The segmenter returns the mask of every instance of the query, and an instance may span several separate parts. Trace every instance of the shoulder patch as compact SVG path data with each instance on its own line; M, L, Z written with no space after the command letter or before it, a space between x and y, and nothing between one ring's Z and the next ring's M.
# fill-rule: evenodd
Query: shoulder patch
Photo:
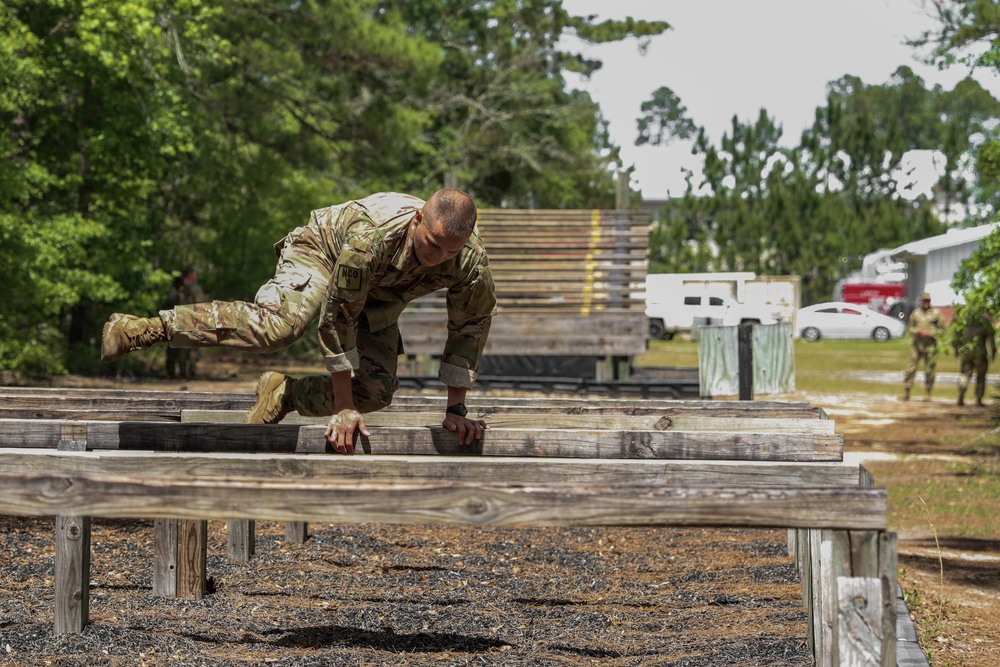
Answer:
M339 269L336 283L338 288L350 291L356 291L361 288L363 275L365 270L359 267L346 266L342 265Z

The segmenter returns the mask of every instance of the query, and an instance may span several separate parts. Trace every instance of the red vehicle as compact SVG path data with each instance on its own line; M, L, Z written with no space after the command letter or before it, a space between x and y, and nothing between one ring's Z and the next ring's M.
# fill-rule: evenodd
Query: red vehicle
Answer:
M846 302L865 306L878 312L903 319L907 316L906 305L904 299L904 283L846 283L839 286L839 300Z

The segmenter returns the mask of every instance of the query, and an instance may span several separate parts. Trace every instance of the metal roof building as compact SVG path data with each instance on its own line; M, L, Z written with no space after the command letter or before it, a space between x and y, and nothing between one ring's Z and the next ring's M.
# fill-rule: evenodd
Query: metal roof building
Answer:
M961 297L952 290L950 284L962 261L970 256L978 248L980 240L999 227L1000 222L971 228L953 229L944 234L908 243L889 252L891 258L907 262L906 300L911 306L915 306L922 291L931 292L933 306L947 306L962 302Z

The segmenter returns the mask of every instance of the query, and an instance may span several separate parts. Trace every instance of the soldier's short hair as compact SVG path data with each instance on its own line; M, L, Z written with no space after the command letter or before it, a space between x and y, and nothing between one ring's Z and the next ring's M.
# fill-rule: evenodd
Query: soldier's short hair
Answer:
M435 220L440 221L445 232L451 236L468 238L473 232L477 218L477 208L473 199L468 193L452 188L447 188L436 191L426 202L427 213Z

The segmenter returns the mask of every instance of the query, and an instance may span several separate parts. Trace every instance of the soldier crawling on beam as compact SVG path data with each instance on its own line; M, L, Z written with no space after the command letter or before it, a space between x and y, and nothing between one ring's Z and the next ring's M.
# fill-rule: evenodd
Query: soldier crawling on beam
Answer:
M274 277L258 290L253 303L214 301L173 307L147 319L117 312L104 324L101 360L111 363L127 353L163 342L177 349L222 346L261 352L275 352L298 340L318 317L319 338L328 374L294 378L271 370L262 374L256 386L257 401L244 418L247 423L276 423L293 410L308 416L332 416L325 437L338 453L353 454L354 431L369 435L363 414L389 406L398 387L397 358L404 351L397 321L408 302L438 289L447 289L448 331L438 377L447 387L447 408L442 426L457 434L460 445L482 438L486 422L466 418L465 396L474 384L496 306L495 288L486 252L476 227L477 209L471 196L457 189L442 189L426 200L400 193L380 193L314 211L307 225L295 229L274 247L279 260Z

